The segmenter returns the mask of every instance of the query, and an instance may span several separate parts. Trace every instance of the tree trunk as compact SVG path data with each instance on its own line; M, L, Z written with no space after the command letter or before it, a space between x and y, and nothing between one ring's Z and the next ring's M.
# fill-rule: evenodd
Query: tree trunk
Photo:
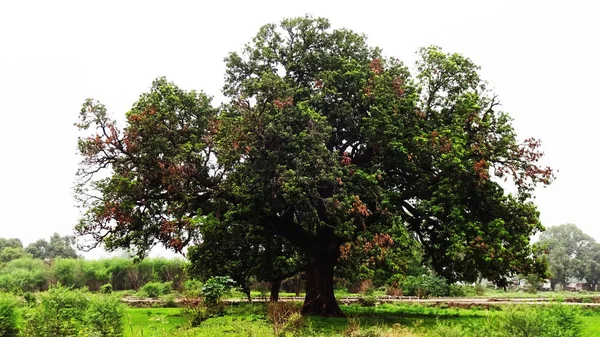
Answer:
M326 252L314 253L309 256L307 271L305 275L306 283L306 295L304 304L302 310L302 314L307 315L317 315L325 317L345 317L335 298L333 286L333 274L334 268L339 252L339 248Z
M295 277L294 284L296 297L299 297L300 295L301 282L301 278L300 274L297 274Z
M253 302L252 301L251 294L251 290L249 288L245 288L245 286L242 290L243 292L246 296L249 303Z
M279 294L281 285L281 280L275 280L277 281L272 281L271 284L270 301L275 302L277 302L279 298Z

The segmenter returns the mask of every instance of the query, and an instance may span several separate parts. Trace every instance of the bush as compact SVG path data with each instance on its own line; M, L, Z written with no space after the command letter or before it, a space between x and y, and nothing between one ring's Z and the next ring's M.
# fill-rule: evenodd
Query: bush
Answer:
M234 281L230 277L226 276L216 276L208 279L204 285L201 290L201 294L205 303L209 306L218 304L222 297L229 292L234 285Z
M576 337L581 336L581 323L578 309L564 305L554 305L547 307L533 307L517 306L509 308L506 313L502 318L501 329L507 336L516 337L526 337L530 336L545 337Z
M37 304L37 299L35 295L31 292L25 292L23 295L23 297L28 306L33 306Z
M166 295L161 298L162 306L172 308L177 307L177 303L175 301L175 297L173 294L170 294Z
M47 279L47 267L43 261L38 261L30 259L19 259L8 262L0 271L0 291L8 292L14 294L21 294L25 292L44 290L48 282Z
M16 336L18 332L18 327L16 307L17 307L16 301L14 298L4 295L0 295L0 336Z
M449 293L449 287L445 279L441 277L432 276L426 275L416 276L408 276L403 282L403 288L406 294L416 296L420 298L431 296L438 297L443 296L447 296Z
M164 293L164 284L159 282L148 282L140 289L140 293L146 296L146 297L157 298Z
M88 300L81 291L70 290L60 285L52 287L45 293L41 295L41 302L38 306L29 308L25 314L25 320L27 323L24 328L25 335L29 336L48 337L62 337L77 336L79 331L83 328L84 317L88 304Z
M188 297L200 297L201 293L201 290L203 286L202 282L201 282L197 280L192 279L185 281L184 285L185 295Z
M192 327L196 327L200 325L204 321L210 317L209 308L201 301L188 301L184 300L183 303L184 307L181 311L182 315L187 318L189 322Z
M119 337L123 335L123 325L119 323L123 320L124 309L122 304L118 297L108 297L92 296L88 309L85 316L85 321L87 329L92 336L115 337Z
M285 336L288 331L293 334L299 331L302 326L303 322L302 316L300 312L301 308L297 303L289 302L269 302L267 309L267 316L269 320L273 325L273 331L275 336Z
M451 284L450 286L449 284L449 296L454 297L463 297L467 296L467 293L465 287L460 285Z
M378 299L376 296L370 295L366 295L368 296L363 296L358 299L360 300L358 300L361 305L369 307L374 306L378 303Z
M168 281L163 283L163 289L162 294L165 295L171 294L174 288L173 287L173 283L172 281Z
M475 294L478 296L483 296L485 293L485 288L481 283L477 283L475 286Z
M112 284L110 283L106 283L100 287L100 292L104 294L111 294L113 289Z

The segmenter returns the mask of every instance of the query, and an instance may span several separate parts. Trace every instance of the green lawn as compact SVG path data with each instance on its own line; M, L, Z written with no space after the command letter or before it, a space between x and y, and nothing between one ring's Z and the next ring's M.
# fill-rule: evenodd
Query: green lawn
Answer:
M225 316L208 319L199 328L191 329L187 326L187 320L182 316L180 308L128 308L123 322L126 337L155 337L164 336L177 337L198 336L202 337L225 336L237 337L254 336L273 336L273 328L266 318L265 304L255 303L229 307ZM499 314L500 310L466 309L447 309L415 304L384 304L376 307L362 307L358 305L342 306L343 310L347 314L347 318L331 318L309 317L304 324L304 336L342 336L351 324L365 328L371 326L390 327L397 323L410 327L417 327L419 331L425 332L430 328L440 324L456 324L464 326L477 326ZM600 313L590 310L585 310L582 319L584 330L583 337L600 336Z
M149 337L168 336L184 327L187 323L187 319L181 315L181 309L177 308L127 308L123 321L124 327L126 337Z

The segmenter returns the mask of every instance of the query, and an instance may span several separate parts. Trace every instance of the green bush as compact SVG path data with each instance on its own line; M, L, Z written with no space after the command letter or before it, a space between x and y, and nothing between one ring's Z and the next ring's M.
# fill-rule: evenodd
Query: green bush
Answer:
M485 288L481 283L477 283L474 288L476 296L483 296L485 293Z
M234 281L230 277L226 276L217 276L211 278L207 280L201 290L201 294L205 303L209 306L218 304L222 297L226 294L232 289L234 285Z
M449 287L445 279L441 277L432 276L428 275L423 275L419 276L408 276L403 282L402 286L405 293L407 295L417 296L421 298L430 296L437 297L444 296L448 296L449 292Z
M42 260L35 260L28 258L13 260L4 265L0 270L0 291L7 292L14 294L21 294L30 291L37 291L44 290L48 282L48 267Z
M367 295L359 298L359 303L364 306L375 306L377 303L378 302L378 298L376 296L372 295Z
M153 298L157 298L162 294L163 290L163 284L159 282L148 282L140 289L140 293L144 296Z
M167 295L171 293L174 289L173 287L174 285L172 281L168 281L163 283L163 289L162 293L163 295Z
M106 283L100 287L100 292L104 294L108 294L112 293L112 284L110 283Z
M69 289L60 285L51 287L47 292L41 294L41 303L37 306L28 308L25 313L25 323L24 331L26 336L49 337L61 337L78 336L79 331L84 327L84 318L88 304L88 300L82 291Z
M18 332L17 310L17 304L15 299L6 295L0 294L0 336L16 336Z
M37 299L34 293L30 292L25 292L23 295L23 297L28 306L33 306L37 304Z
M92 296L84 320L86 325L86 329L89 331L91 336L115 337L119 337L123 335L123 325L120 323L124 314L124 308L119 298L112 296L108 297Z
M542 337L580 337L582 331L581 322L578 309L564 305L551 305L553 306L536 307L516 306L509 308L503 316L500 326L502 331L508 336L515 337L527 337L531 336Z
M449 286L449 296L454 297L463 297L467 296L467 292L464 286L452 284L450 285Z
M190 279L184 282L184 291L186 296L189 297L200 297L203 284L200 280Z

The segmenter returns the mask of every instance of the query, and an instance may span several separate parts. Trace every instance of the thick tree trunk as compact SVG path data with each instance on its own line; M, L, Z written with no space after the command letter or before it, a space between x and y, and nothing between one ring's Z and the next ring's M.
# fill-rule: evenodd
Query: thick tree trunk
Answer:
M552 279L550 280L551 286L552 291L556 291L556 286L558 282L554 279Z
M272 281L271 285L270 300L270 301L275 302L277 302L279 298L279 294L281 286L281 280L276 280L278 281Z
M302 310L302 314L307 315L317 315L325 317L345 317L335 298L333 286L333 274L334 268L339 252L339 248L336 250L311 254L309 258L307 269L305 276L306 282L306 295L304 304Z

